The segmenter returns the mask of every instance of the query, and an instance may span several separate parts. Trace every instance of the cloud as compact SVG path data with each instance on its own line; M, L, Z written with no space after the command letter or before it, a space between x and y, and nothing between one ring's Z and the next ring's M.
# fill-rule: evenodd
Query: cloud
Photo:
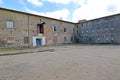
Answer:
M3 0L0 0L0 4L3 4Z
M77 4L80 3L78 4L82 4L86 2L86 0L42 0L45 1L54 3L61 4L70 4L68 3L73 2Z
M72 21L76 22L81 19L92 19L105 16L118 13L120 12L120 4L119 6L120 0L96 0L98 1L94 0L87 0L89 1L85 4L81 5L82 6L74 10L73 14Z
M33 14L35 14L39 15L53 18L60 19L62 18L62 20L68 20L68 18L69 14L70 14L68 10L66 9L57 10L52 12L38 12L33 10L27 9L27 11Z
M35 6L42 6L43 5L42 1L38 0L27 0L27 1Z
M110 5L107 7L107 11L110 12L115 12L117 9L118 8L114 5Z

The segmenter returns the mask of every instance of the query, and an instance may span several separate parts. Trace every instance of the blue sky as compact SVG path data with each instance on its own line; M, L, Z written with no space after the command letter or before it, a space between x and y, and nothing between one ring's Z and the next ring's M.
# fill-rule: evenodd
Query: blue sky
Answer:
M39 15L41 15L54 18L59 19L63 18L62 19L67 21L78 22L78 20L84 19L88 19L87 20L101 17L109 15L111 15L115 14L120 13L120 4L119 6L120 0L0 0L0 7L11 9L19 11L31 13Z

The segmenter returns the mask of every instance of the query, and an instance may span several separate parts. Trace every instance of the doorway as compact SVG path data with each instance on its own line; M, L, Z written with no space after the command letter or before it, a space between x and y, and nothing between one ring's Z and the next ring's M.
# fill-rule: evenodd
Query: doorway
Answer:
M36 39L36 46L40 46L41 44L41 39Z
M44 33L44 29L43 24L37 24L37 33L45 34Z

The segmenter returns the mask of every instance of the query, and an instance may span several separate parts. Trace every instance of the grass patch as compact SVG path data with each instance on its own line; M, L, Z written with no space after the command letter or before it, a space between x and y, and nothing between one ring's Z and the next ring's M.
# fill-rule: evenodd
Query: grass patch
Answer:
M7 52L15 50L14 48L0 48L0 52Z

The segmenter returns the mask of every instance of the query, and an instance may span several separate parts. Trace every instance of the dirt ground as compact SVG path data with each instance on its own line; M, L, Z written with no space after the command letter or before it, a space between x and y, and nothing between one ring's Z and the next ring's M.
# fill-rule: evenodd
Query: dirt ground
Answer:
M52 47L56 50L52 52L46 51L48 52L41 52L26 54L16 55L4 56L0 56L0 80L120 80L120 46L115 46L111 45L107 46L89 45L83 46L77 46L73 45L75 46L64 46Z

